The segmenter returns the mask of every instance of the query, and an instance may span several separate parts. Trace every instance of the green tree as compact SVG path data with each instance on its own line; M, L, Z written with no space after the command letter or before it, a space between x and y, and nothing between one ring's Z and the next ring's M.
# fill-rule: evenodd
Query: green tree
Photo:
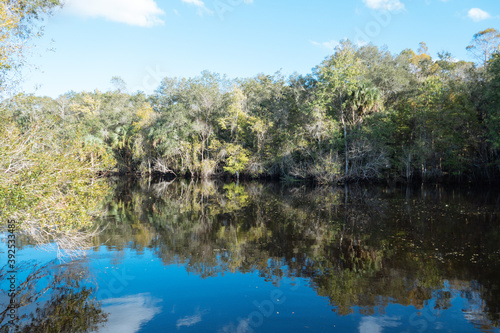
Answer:
M500 33L496 29L492 28L487 29L479 32L474 35L470 45L465 48L471 52L476 59L482 63L482 65L486 65L490 59L492 55L499 52L500 40Z
M361 60L363 78L379 89L384 104L390 105L397 101L398 96L409 90L411 86L415 82L416 78L412 75L410 67L411 63L408 57L403 54L393 56L390 52L385 49L381 49L372 45L367 45L357 49L356 56Z
M355 56L355 50L353 45L348 41L344 41L336 50L333 56L326 59L320 66L314 70L318 78L317 90L319 103L328 108L332 113L337 112L343 127L345 146L345 176L349 175L348 118L348 98L355 90L359 83L359 77L361 73L360 64L358 60Z

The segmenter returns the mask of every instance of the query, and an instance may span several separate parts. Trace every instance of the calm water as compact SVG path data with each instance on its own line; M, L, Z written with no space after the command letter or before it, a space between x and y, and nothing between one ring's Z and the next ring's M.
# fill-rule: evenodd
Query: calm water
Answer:
M243 184L203 183L177 181L170 183L148 184L120 183L106 207L106 217L99 223L106 229L92 240L94 248L85 257L57 259L57 250L45 247L35 247L27 237L18 235L16 284L21 288L19 315L25 332L80 332L99 327L99 332L459 332L500 332L500 191L493 189L469 190L439 187L397 188L352 186L346 189L254 183ZM1 310L9 303L5 266L2 275ZM2 233L1 258L6 258L6 233ZM4 327L8 319L3 311L0 318Z

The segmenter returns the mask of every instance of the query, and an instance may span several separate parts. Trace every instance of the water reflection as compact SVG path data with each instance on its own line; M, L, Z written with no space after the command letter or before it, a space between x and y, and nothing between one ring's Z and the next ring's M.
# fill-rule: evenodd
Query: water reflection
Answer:
M245 184L179 181L154 184L122 181L116 184L116 194L107 206L106 218L101 221L104 231L93 238L94 252L90 254L87 269L94 278L88 285L97 289L97 301L94 305L95 320L86 324L104 323L101 332L211 331L225 332L326 331L390 332L469 331L498 332L500 320L500 232L498 214L500 202L500 192L492 190L461 190L441 187L391 188L368 186L351 186L344 188L297 186L253 182Z
M4 267L0 271L0 279L2 286L0 293L0 308L4 310L0 314L0 332L84 332L96 330L107 318L107 314L103 312L98 302L92 296L95 290L84 285L82 281L88 278L88 270L81 261L77 260L67 264L56 265L55 261L42 264L35 262L25 261L18 266L14 275ZM11 276L22 279L17 284L17 290L13 298L16 306L17 318L10 322L11 318L8 305L12 301L5 283Z
M357 309L365 316L359 326L360 331L399 326L397 318L369 316L382 315L389 304L413 306L417 313L433 303L432 317L452 307L453 300L459 296L463 301L461 309L465 318L482 330L499 326L500 274L498 212L498 192L483 192L448 190L441 187L406 189L393 189L358 186L344 188L327 188L289 187L276 184L221 184L214 182L174 182L134 187L123 184L117 188L117 198L109 205L110 227L96 240L96 245L108 240L107 247L116 249L131 247L140 252L151 250L166 264L182 264L187 271L203 277L213 277L228 272L257 272L263 278L276 284L284 277L306 278L319 295L328 297L332 309L339 315L348 315Z

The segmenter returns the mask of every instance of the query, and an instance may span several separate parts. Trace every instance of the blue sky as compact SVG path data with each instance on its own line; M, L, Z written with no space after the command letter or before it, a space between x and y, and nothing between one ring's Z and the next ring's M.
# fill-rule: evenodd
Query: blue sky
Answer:
M164 76L192 77L204 70L226 74L230 77L251 77L259 73L272 74L279 70L286 75L294 73L307 74L326 57L333 53L333 48L340 39L348 38L358 43L370 42L378 46L386 45L392 53L398 53L408 47L417 50L420 42L426 42L433 57L441 50L450 51L457 59L472 60L465 48L470 42L474 33L492 27L500 30L500 0L494 0L292 0L66 0L66 6L46 21L45 35L37 41L27 60L31 65L25 68L22 88L25 92L54 97L71 90L78 91L108 90L112 88L110 81L114 75L124 79L130 92L141 90L151 94Z

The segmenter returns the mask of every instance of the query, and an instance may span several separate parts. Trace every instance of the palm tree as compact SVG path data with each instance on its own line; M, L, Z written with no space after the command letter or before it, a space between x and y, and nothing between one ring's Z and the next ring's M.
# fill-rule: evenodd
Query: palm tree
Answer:
M109 138L111 147L112 147L115 153L115 156L119 164L119 168L123 168L127 170L131 170L133 166L132 165L132 148L134 133L132 125L125 125L116 128L114 132L110 134Z
M363 81L351 95L350 99L350 105L352 112L352 123L354 124L362 122L362 117L370 113L377 112L381 110L383 105L382 96L380 90L376 87L371 84Z

